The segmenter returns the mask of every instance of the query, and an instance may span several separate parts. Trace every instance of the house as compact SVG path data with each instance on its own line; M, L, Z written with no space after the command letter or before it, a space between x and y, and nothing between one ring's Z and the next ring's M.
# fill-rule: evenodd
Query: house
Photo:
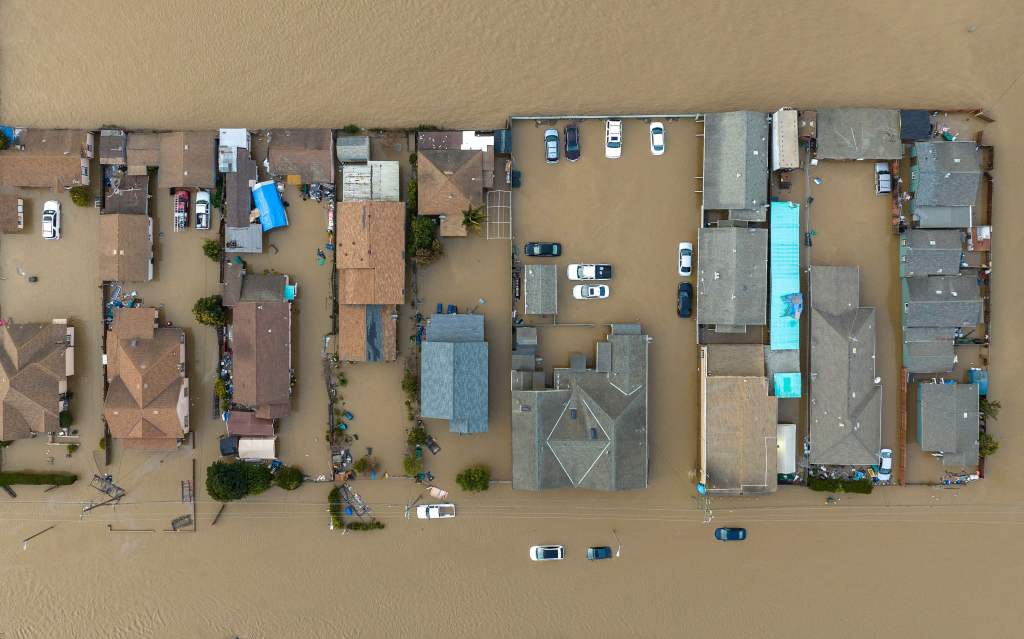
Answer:
M799 131L798 120L798 110L791 108L782 108L772 114L771 123L771 141L772 159L771 166L773 171L797 169L800 165Z
M8 234L21 232L24 228L24 200L18 197L9 195L0 195L0 233Z
M937 373L953 371L956 363L955 342L957 334L957 329L952 327L904 327L902 333L903 342L902 353L903 366L910 373Z
M152 220L149 216L131 213L107 213L100 215L99 232L99 280L104 281L133 282L145 282L153 279L154 265Z
M233 307L240 303L247 302L275 302L290 301L294 298L297 285L291 284L288 275L273 273L248 273L244 262L237 258L228 262L224 268L224 278L222 296L222 304L226 307Z
M548 264L526 264L525 269L524 296L524 315L557 315L557 292L558 270L557 266Z
M153 450L175 449L189 432L189 381L186 375L186 351L185 332L182 328L158 326L158 309L145 307L118 308L106 336L105 366L108 385L102 413L112 437L122 440L126 448Z
M364 163L369 161L371 152L370 139L368 136L339 136L336 139L336 149L337 159L341 164L350 163Z
M915 143L911 150L911 178L910 189L913 196L910 206L913 221L923 228L966 228L972 226L973 207L976 202L981 179L981 161L978 146L973 142L947 142L929 141Z
M345 164L342 168L342 201L363 200L386 201L398 201L400 197L399 163L395 161L369 161L363 164Z
M286 301L276 302L240 302L232 308L233 321L229 332L233 363L232 377L233 389L232 400L235 404L255 410L255 417L269 419L287 416L290 412L290 402L292 378L291 357L291 303Z
M702 205L704 210L729 210L729 219L762 222L766 220L766 206L768 195L769 123L767 114L745 111L722 113L708 113L705 118L704 137Z
M770 394L768 380L765 376L764 350L761 344L714 344L701 347L701 481L710 495L755 495L772 493L777 490L778 454L778 398Z
M715 332L744 332L747 326L760 326L766 324L768 260L768 229L729 226L700 228L698 234L698 269L696 318L698 324L714 327Z
M251 437L271 437L275 435L274 423L274 419L264 419L257 417L255 413L251 411L232 410L228 412L226 427L228 435L232 436Z
M268 155L269 171L272 176L285 177L289 183L297 185L318 183L323 184L335 184L334 149L333 132L329 129L271 129L268 134Z
M0 152L0 186L35 188L66 189L73 186L90 184L90 161L94 155L94 135L91 131L64 129L25 129L16 131L16 136L9 148Z
M962 261L964 235L960 230L950 229L926 229L912 228L901 234L899 245L899 277L919 277L937 275L950 275L959 274Z
M816 155L818 159L845 160L894 160L902 158L903 148L900 133L900 111L895 109L863 108L826 108L817 110Z
M441 216L440 232L442 236L466 236L468 231L462 224L463 211L484 205L484 189L494 187L494 165L493 136L483 136L471 131L444 131L440 132L420 132L417 139L417 175L418 215Z
M74 374L74 330L65 319L56 319L49 323L18 323L6 322L0 325L0 435L0 442L36 436L40 433L57 431L60 426L59 413L68 408L68 377Z
M120 169L110 176L109 183L105 186L102 213L118 213L148 215L149 211L150 192L149 194L150 179L148 175L130 175Z
M247 129L241 128L220 128L218 134L218 171L222 173L235 173L238 166L239 150L245 151L244 156L248 157L248 151L251 147L251 137Z
M925 141L931 138L933 130L929 111L924 109L904 109L900 111L900 135L903 142Z
M224 175L224 183L225 251L229 253L262 253L262 225L257 221L252 220L253 209L252 188L257 184L258 178L257 164L251 159L248 149L237 148L234 166L235 170Z
M126 147L127 171L129 175L147 175L149 167L158 167L160 163L161 133L128 132L127 137Z
M212 189L215 184L215 173L217 165L215 133L211 131L168 132L160 134L158 184L161 189L179 188Z
M421 382L420 395L421 413L423 417L449 420L450 431L462 434L487 432L488 428L488 345L484 338L484 317L477 314L433 314L428 322L421 352Z
M568 368L554 368L554 387L544 387L544 374L534 369L530 358L525 358L522 368L512 370L512 488L522 490L577 488L608 491L646 488L648 480L647 384L649 339L638 324L613 324L606 340L597 342L593 369L586 367L586 356L581 353L570 353Z
M979 456L979 435L980 413L979 388L977 384L919 383L918 388L917 415L918 419L918 440L922 449L940 458L944 468L955 470L969 470L977 467Z
M124 130L102 129L100 135L98 150L100 165L123 166L127 164L127 134Z
M859 267L815 266L809 272L811 305L810 328L810 464L847 465L877 465L881 446L882 387L875 371L876 317L874 308L861 307L859 299Z
M924 327L947 328L972 327L981 323L983 308L978 281L974 275L962 275L958 274L920 278L901 278L904 327Z
M397 358L397 307L405 302L405 204L398 201L342 201L337 206L337 238L336 255L338 274L338 356L345 361L392 361Z

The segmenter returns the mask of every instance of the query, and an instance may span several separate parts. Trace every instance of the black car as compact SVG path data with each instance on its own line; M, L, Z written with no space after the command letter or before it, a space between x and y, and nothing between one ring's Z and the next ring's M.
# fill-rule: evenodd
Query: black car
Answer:
M565 150L565 158L571 162L577 161L580 157L581 153L579 135L579 131L576 124L569 124L564 128Z
M524 255L536 257L556 257L562 255L562 248L560 243L556 242L529 242L524 245Z
M677 313L680 318L690 318L692 310L692 296L693 292L692 285L688 282L683 282L678 285L677 300Z

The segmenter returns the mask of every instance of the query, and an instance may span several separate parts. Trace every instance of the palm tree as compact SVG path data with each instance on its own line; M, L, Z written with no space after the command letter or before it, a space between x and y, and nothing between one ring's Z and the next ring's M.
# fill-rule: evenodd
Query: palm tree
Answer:
M482 206L475 207L469 206L463 213L463 226L469 231L479 233L483 222L487 220L486 215Z

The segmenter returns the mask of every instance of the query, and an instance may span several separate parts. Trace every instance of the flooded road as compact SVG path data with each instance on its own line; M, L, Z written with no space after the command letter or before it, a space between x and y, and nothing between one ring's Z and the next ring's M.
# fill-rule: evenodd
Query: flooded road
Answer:
M714 525L747 525L752 536L745 544L715 544L688 487L696 439L664 417L698 396L694 387L671 397L672 360L690 358L691 336L651 355L665 382L652 382L652 447L652 486L632 494L520 493L501 483L479 496L455 489L453 476L466 464L485 458L502 480L509 471L506 281L508 244L476 238L450 241L445 259L423 270L419 295L428 309L440 301L470 308L483 296L491 354L491 432L481 437L458 437L434 428L444 449L431 466L460 509L454 522L405 520L404 506L419 493L405 479L355 483L388 528L380 532L343 534L327 531L326 486L307 485L291 495L277 489L227 508L216 528L209 525L219 507L200 493L197 534L116 532L124 527L162 529L181 509L176 482L190 473L190 453L172 458L126 457L119 471L136 487L126 504L79 519L88 486L51 492L24 486L15 501L0 496L0 576L5 584L0 633L5 638L106 636L110 637L543 636L678 636L681 629L716 636L854 637L878 631L911 637L961 634L1016 635L1024 617L1015 602L1024 521L1017 470L1024 461L1021 396L1009 390L1022 372L1017 242L1024 232L1015 204L1024 198L1024 80L1023 14L1015 2L859 3L851 8L802 2L626 5L617 2L586 8L532 2L494 7L465 2L425 6L357 1L256 4L229 0L213 5L179 0L151 3L0 2L0 121L22 125L95 127L101 124L193 129L234 126L498 126L514 113L643 113L817 105L984 107L998 120L984 134L996 148L992 393L1004 406L993 429L1002 447L987 463L988 479L961 491L912 487L844 497L833 507L810 490L785 488L768 498L715 500ZM91 314L99 304L95 262L71 263L55 246L0 237L0 312L30 319ZM212 458L220 423L208 418L213 332L191 324L191 299L216 291L216 268L200 254L198 233L161 239L179 255L194 241L195 259L157 264L158 278L144 294L189 331L200 469ZM399 364L350 368L345 393L384 456L393 461L405 438ZM295 337L301 410L325 400L318 370L327 280L301 278ZM858 167L825 172L814 212L820 235L813 258L859 259L848 247L829 254L825 238L873 224L865 240L882 242L878 208L859 210L852 230L825 218L825 206L869 205L873 194L843 199L867 177ZM252 261L260 267L316 273L312 250L323 242L322 220L293 197L293 223L275 243L282 252ZM674 173L647 175L642 164L627 164L621 176L637 209L667 217L666 195L692 191L693 161L687 157ZM282 446L313 472L319 464L321 425L285 420ZM531 183L526 173L524 224L543 213L546 189L560 189L553 173ZM65 242L82 242L95 257L95 211L67 217ZM549 566L528 561L525 550L534 543L564 543L570 558ZM99 377L75 388L83 421L99 412ZM623 545L621 558L594 566L582 558L588 544L616 545L613 529ZM81 337L78 367L96 366L100 335L94 329ZM889 247L871 246L861 272L894 268ZM42 277L33 291L11 269L30 260ZM649 231L656 253L695 228L679 223L668 240ZM861 291L865 302L894 310L890 290ZM600 207L597 196L567 182L582 206ZM89 443L67 464L90 473ZM584 133L590 160L599 161L599 134ZM647 200L639 187L660 180L674 182ZM895 325L879 334L879 353L893 344ZM559 346L592 352L591 336ZM529 136L516 144L523 154L540 154ZM22 547L21 540L56 522L57 527ZM675 317L652 323L661 333L674 328ZM99 425L85 425L83 439L96 440ZM551 231L576 232L561 218ZM636 262L654 269L656 257Z

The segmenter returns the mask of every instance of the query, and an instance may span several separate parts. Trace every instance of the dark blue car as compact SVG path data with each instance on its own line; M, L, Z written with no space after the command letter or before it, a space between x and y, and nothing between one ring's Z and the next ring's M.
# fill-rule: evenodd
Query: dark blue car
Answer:
M580 157L581 153L579 135L579 131L576 124L570 124L565 127L564 132L565 158L571 162L576 162Z
M746 539L747 533L746 528L720 527L715 530L715 538L720 541L742 541Z
M587 550L587 560L597 560L610 559L612 556L612 551L610 547L606 546L602 547L589 547Z
M692 311L692 285L688 282L683 282L678 285L677 294L677 315L681 318L690 318Z
M559 257L562 253L562 247L560 243L556 242L529 242L524 245L524 253L526 256L541 257Z

